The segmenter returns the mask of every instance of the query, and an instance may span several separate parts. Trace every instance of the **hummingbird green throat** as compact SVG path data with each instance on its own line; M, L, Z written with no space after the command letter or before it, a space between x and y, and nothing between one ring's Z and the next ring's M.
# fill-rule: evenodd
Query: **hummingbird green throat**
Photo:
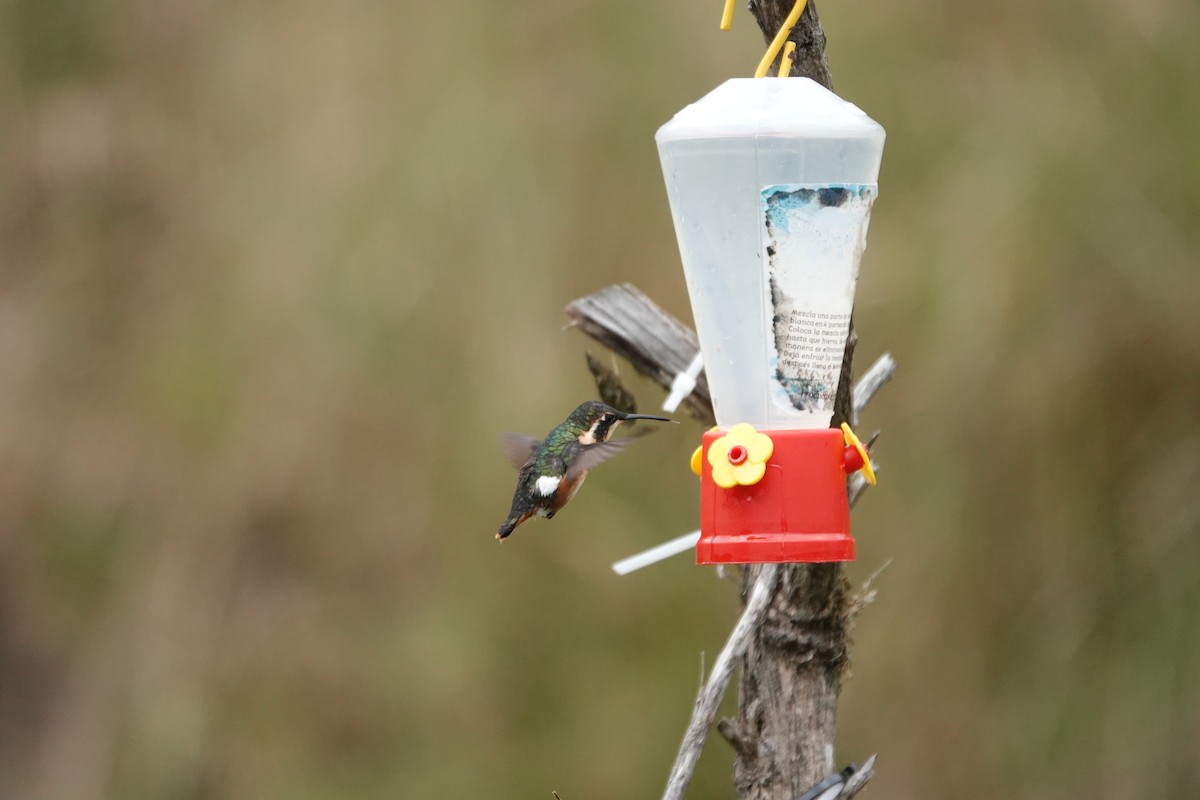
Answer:
M609 441L614 430L621 422L641 419L674 422L666 417L625 413L598 401L588 401L577 407L566 420L551 430L543 440L516 434L508 434L503 441L507 457L520 472L509 515L497 531L496 538L503 541L518 525L533 516L552 518L576 493L592 468L619 452L634 438Z

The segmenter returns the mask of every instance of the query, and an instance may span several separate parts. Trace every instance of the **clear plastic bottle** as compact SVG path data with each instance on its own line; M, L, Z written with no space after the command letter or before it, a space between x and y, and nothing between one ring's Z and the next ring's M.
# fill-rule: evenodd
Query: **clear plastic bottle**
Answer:
M656 135L686 279L718 423L724 428L743 421L764 429L820 428L830 425L832 392L827 375L832 354L806 351L811 324L830 319L822 348L838 335L833 320L848 320L870 207L875 191L885 134L883 128L858 109L809 79L799 78L732 79L677 114ZM853 203L828 208L814 201L809 208L791 200L822 189L856 192L858 216L834 222L834 233L824 232L823 216L847 214ZM790 216L771 228L768 199L779 193ZM798 388L801 374L814 377L808 401ZM812 253L825 253L814 262Z

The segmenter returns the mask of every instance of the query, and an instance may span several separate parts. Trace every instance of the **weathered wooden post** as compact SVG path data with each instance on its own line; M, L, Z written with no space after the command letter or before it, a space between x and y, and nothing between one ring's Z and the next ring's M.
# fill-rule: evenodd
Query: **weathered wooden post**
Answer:
M847 639L851 592L841 563L786 565L781 571L762 626L757 629L744 656L737 717L718 726L737 752L733 777L740 800L792 800L832 771L838 694L849 655ZM790 75L810 78L832 91L824 34L814 3L810 1L788 38L796 44ZM789 0L751 0L750 8L768 41L774 37L793 5ZM834 425L850 418L852 366L856 337L851 323L834 410ZM746 570L746 586L753 585L758 569Z

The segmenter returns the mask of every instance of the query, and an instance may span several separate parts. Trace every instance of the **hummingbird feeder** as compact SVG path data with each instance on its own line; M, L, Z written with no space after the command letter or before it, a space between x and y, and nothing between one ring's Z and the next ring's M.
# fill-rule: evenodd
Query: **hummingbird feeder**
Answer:
M658 130L656 138L718 428L705 434L692 466L701 475L701 533L697 548L697 563L816 562L853 560L856 546L850 533L846 477L861 468L873 482L868 457L848 426L830 428L848 334L857 277L882 156L885 130L858 108L807 78L731 79L678 114Z

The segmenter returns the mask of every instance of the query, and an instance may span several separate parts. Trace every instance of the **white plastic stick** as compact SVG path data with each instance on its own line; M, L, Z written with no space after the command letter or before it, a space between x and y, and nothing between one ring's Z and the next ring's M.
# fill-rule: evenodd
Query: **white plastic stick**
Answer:
M662 410L668 413L673 413L683 401L692 393L695 388L698 375L703 368L702 351L698 351L686 369L677 374L673 380L670 392L662 405Z
M624 575L695 547L700 537L700 531L697 530L682 536L612 564L613 571L620 575Z

